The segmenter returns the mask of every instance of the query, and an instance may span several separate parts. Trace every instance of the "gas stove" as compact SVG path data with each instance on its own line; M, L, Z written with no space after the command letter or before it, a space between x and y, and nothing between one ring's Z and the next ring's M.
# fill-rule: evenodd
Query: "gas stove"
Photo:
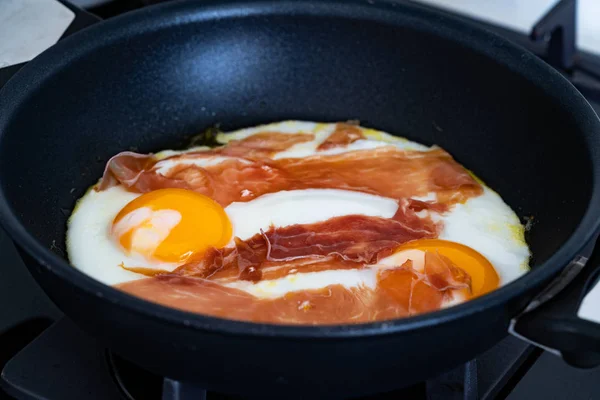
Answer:
M197 387L159 377L141 369L107 350L65 317L50 325L50 319L38 318L30 319L13 327L0 336L8 357L17 352L5 365L2 374L2 387L8 394L20 399L54 399L71 398L104 399L184 400L191 399L225 400L242 399L242 397L209 392ZM539 351L513 337L508 337L496 346L476 359L438 377L411 387L371 397L367 399L386 400L396 399L461 400L491 399L506 396L518 381L522 368L529 368L528 364L539 355ZM18 349L40 331L44 331L23 348Z
M112 353L66 318L48 299L31 278L12 244L0 229L0 252L2 259L0 269L0 323L0 398L35 399L60 399L67 398L90 399L241 399L239 397L205 391L199 387L157 376L145 371ZM588 399L600 397L600 370L579 370L568 366L558 358L511 336L507 337L478 358L442 375L411 387L370 397L374 399L449 399L453 400L500 399L518 400L535 398L552 399ZM575 1L564 0L559 2L533 26L529 36L504 28L478 21L474 22L494 31L528 48L565 74L588 99L600 115L600 57L577 51L574 42ZM105 18L161 0L119 0L112 3L106 3L92 11ZM62 36L67 36L101 19L70 4L62 3L74 14L74 18ZM0 68L0 87L4 84L23 64Z

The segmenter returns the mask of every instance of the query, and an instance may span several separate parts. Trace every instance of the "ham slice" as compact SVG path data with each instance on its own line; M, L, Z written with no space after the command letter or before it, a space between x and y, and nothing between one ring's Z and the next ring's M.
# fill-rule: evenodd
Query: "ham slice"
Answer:
M335 130L333 131L325 141L318 146L317 150L327 150L338 147L343 147L356 141L361 139L365 139L361 129L355 125L344 123L338 123Z
M427 151L404 150L391 146L333 154L318 154L302 158L273 159L273 155L297 144L314 140L313 134L288 134L273 132L262 132L211 150L181 154L164 159L173 162L219 156L224 158L217 163L185 162L159 172L157 157L129 152L121 153L110 159L97 191L120 183L129 190L141 193L164 188L184 188L209 196L224 207L234 202L245 202L264 194L287 190L322 188L352 190L397 199L399 206L397 214L389 219L356 215L341 216L314 224L273 227L246 240L235 238L233 246L219 249L214 248L170 272L132 268L148 278L118 285L123 291L169 306L189 311L247 321L310 324L365 322L403 317L439 309L456 295L468 297L471 283L469 275L442 255L426 251L423 271L413 270L411 261L377 272L377 288L332 285L316 290L299 290L275 299L260 299L240 290L222 286L228 282L243 280L254 282L281 278L290 274L342 269L366 269L390 254L401 244L412 240L437 237L442 227L422 211L445 212L454 204L482 194L483 189L464 168L442 149L434 148ZM317 149L324 150L346 145L364 137L358 127L339 123L335 130ZM432 201L415 199L433 194Z
M470 282L466 274L457 274L454 281L442 283L439 277L434 278L427 273L423 274L413 271L411 262L407 261L403 265L383 271L378 274L376 289L363 286L355 287L346 287L342 285L330 285L321 289L289 292L284 296L272 299L261 299L241 290L223 286L215 281L198 278L167 275L124 283L116 286L130 294L178 309L232 319L258 322L296 324L342 324L360 323L400 318L437 310L443 306L446 300L454 295L450 289L442 289L433 285L432 280L448 288L451 286L468 288ZM437 271L439 260L435 258L433 270Z
M428 218L420 218L410 209L402 205L392 219L355 215L336 217L319 223L281 227L273 227L266 232L262 232L245 241L235 238L235 248L212 249L202 255L200 259L190 261L176 269L172 274L205 278L212 278L216 273L219 278L236 276L243 280L257 281L262 279L262 270L263 266L285 265L291 261L302 259L318 260L328 258L355 263L357 268L377 262L381 258L388 255L401 244L411 240L437 237L439 226ZM295 268L303 273L303 265Z
M456 163L448 153L441 149L426 151L407 151L390 146L331 155L318 155L302 158L277 159L262 158L267 147L267 137L274 135L265 133L255 142L250 138L216 149L222 155L237 156L219 163L203 167L187 163L171 168L163 175L153 168L157 161L154 157L128 152L117 155L109 161L103 178L97 189L102 190L119 183L130 190L142 193L168 187L189 189L211 197L223 206L239 201L245 202L264 194L287 190L314 188L340 189L358 191L396 199L408 199L412 197L425 196L435 193L437 197L436 204L450 205L481 194L483 189L460 164ZM299 139L293 140L274 139L270 149L280 149L306 139L302 133ZM208 152L187 153L168 158L175 161L179 158L203 158L216 155L212 150ZM273 137L293 137L297 134L278 134ZM248 140L251 144L246 147L243 143ZM243 153L251 159L242 158Z

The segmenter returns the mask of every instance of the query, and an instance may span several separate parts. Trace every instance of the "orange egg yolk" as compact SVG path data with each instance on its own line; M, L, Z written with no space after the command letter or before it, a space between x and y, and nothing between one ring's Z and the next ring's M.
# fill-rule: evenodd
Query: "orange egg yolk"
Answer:
M209 197L188 190L171 188L158 190L143 194L126 205L113 220L111 232L113 236L126 251L139 254L150 260L173 263L180 263L184 262L194 255L201 253L211 247L223 247L230 241L232 234L232 228L230 220L222 207Z
M421 239L405 243L396 249L395 254L406 251L415 250L436 252L448 258L453 264L467 273L471 278L471 292L468 297L478 297L499 287L499 277L496 271L492 265L485 257L475 250L467 246L454 242L438 239Z

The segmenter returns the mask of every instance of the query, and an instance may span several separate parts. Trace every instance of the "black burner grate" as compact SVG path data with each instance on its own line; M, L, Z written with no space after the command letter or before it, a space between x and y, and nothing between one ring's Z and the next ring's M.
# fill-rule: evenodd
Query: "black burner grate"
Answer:
M15 398L36 400L69 398L148 400L199 400L204 395L207 400L241 400L247 398L210 392L206 393L196 385L178 382L152 374L111 353L64 317L45 331L6 363L2 373L2 387ZM519 366L531 356L532 348L512 337L508 337L478 359L428 382L387 393L356 399L361 400L423 399L432 400L471 400L496 398L502 389L511 388L510 380L519 374ZM7 343L10 338L0 334L0 343ZM27 342L34 335L30 335L21 342Z

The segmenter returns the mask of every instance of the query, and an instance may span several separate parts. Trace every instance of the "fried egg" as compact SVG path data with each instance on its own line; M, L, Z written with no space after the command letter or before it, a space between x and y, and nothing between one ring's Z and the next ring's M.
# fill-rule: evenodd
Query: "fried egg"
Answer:
M300 189L266 194L244 202L235 202L224 208L206 196L188 190L169 188L142 194L129 191L120 185L101 191L89 190L79 201L68 223L67 248L72 265L92 277L106 284L113 285L146 277L122 267L172 271L192 257L210 248L232 246L234 236L244 240L272 227L314 223L345 215L359 215L390 218L397 213L399 205L397 200L377 195L342 189ZM496 192L484 185L483 194L458 204L443 212L425 210L418 212L440 223L442 227L438 238L418 240L399 246L391 255L364 269L293 273L281 278L254 282L240 280L223 284L265 299L281 297L291 292L323 288L332 285L340 284L348 288L357 287L376 288L378 271L399 265L410 258L418 271L427 251L433 250L447 257L471 276L473 296L482 294L513 281L527 271L530 253L524 238L524 229L517 216ZM349 144L324 150L317 149L335 130L335 124L294 121L286 121L217 135L217 141L223 144L264 132L314 134L314 140L298 143L273 155L272 159L292 159L392 146L405 150L429 151L430 147L376 130L359 127L364 137ZM198 147L184 151L165 150L155 154L159 160L155 167L157 173L164 174L186 163L202 167L219 164L233 158L219 155L204 158L171 160L167 157L193 151L206 151L207 147ZM424 201L437 199L435 192L413 199Z

